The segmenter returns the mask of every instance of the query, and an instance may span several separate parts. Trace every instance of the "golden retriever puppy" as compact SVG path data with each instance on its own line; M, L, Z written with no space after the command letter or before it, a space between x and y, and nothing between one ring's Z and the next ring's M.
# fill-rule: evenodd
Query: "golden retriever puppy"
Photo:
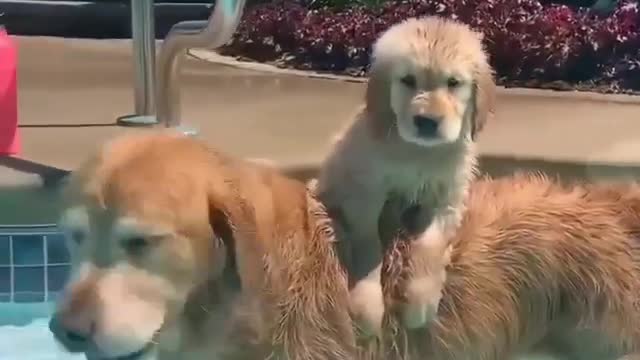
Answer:
M469 181L474 177L476 162L474 139L493 112L495 87L492 72L482 45L480 34L461 23L436 17L410 19L391 27L374 44L365 107L337 140L332 151L322 167L316 183L317 196L327 208L334 222L342 260L350 276L350 312L365 337L379 334L384 311L380 274L384 245L389 241L379 234L392 233L394 229L380 229L380 213L389 199L405 204L391 218L399 221L384 221L385 227L399 227L401 219L417 211L411 218L421 220L411 228L414 233L423 233L413 242L415 258L411 265L413 277L405 289L407 303L403 311L406 326L413 328L424 326L436 313L440 295L433 290L443 280L442 273L433 274L424 257L438 250L437 256L445 256L448 234L458 226Z
M529 358L533 355L545 355L568 360L613 360L625 355L634 358L640 349L640 184L581 184L563 185L541 176L521 174L496 180L480 180L471 187L466 210L461 226L452 241L452 254L437 318L425 329L406 331L391 318L384 348L371 357L381 359L423 359L438 360L467 359L489 360ZM395 299L401 298L411 249L407 242L398 240L387 254L383 271L384 286L391 309Z
M66 202L59 226L67 234L72 260L72 274L49 326L54 335L70 352L85 352L89 359L118 359L137 360L155 356L161 360L222 359L352 360L355 349L353 331L347 308L348 294L346 279L332 248L332 236L322 205L307 194L304 184L284 177L268 167L236 159L208 148L202 143L178 134L153 132L120 137L106 144L73 174L66 188Z

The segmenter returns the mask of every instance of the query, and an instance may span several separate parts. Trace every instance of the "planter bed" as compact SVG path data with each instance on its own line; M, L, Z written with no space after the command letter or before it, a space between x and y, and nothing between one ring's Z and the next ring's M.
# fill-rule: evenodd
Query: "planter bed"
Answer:
M406 0L388 2L378 6L353 6L342 9L314 8L298 3L281 1L253 6L247 10L231 43L221 50L222 54L274 64L278 66L358 76L365 76L369 63L370 46L378 34L393 24L409 17L434 14L459 20L484 33L485 43L500 84L508 86L549 88L559 90L585 90L609 93L640 94L640 14L637 0L621 0L611 13L605 14L587 9L554 4L542 4L537 0Z

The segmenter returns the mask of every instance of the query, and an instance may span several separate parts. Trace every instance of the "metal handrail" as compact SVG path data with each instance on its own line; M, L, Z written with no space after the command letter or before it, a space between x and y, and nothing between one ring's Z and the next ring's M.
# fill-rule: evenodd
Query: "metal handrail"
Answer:
M121 125L134 126L147 126L156 124L155 109L156 68L155 33L154 0L132 0L130 5L131 11L132 51L133 52L134 72L133 86L134 88L134 113L129 115L122 116L117 119L117 123Z
M154 93L155 89L155 58L156 54L155 47L155 22L153 1L147 0L131 0L131 13L132 19L136 20L141 25L136 26L132 23L132 37L135 66L134 76L136 76L134 84L134 100L135 110L137 115L148 116L154 115L155 111Z
M180 61L189 49L198 48L215 49L227 43L231 38L239 23L246 0L216 0L216 4L208 21L186 21L175 24L165 38L158 55L156 96L157 122L166 127L175 127L180 125L180 91L179 87Z

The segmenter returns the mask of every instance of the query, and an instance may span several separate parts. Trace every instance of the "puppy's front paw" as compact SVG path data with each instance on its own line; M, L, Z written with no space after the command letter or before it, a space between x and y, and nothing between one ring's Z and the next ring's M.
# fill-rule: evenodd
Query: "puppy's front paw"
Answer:
M427 327L435 318L437 314L437 305L422 303L407 303L403 305L401 313L403 326L408 329L418 329Z
M315 178L311 178L306 184L306 186L307 190L313 194L315 194L317 189L318 184L318 180Z
M404 326L409 329L414 329L426 327L436 318L439 305L442 295L442 281L429 276L423 276L409 279L405 291L405 297L406 301L401 307L401 318Z
M382 289L381 284L371 281L363 280L356 284L350 293L350 309L351 315L358 329L358 336L364 339L369 339L380 335L382 327L382 323L385 309Z

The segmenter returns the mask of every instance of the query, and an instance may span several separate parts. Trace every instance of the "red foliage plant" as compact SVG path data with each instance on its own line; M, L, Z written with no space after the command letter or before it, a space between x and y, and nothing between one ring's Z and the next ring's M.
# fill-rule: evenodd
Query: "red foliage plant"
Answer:
M392 25L409 17L436 15L457 19L482 32L490 58L499 79L505 84L529 81L605 85L616 90L640 90L640 12L636 0L620 0L614 12L604 15L582 8L574 8L563 5L544 5L538 0L417 0L389 1L378 7L354 6L339 10L328 8L312 9L297 2L279 1L272 3L257 5L247 10L227 52L263 61L284 61L288 65L302 68L364 75L369 63L370 47L380 33Z

